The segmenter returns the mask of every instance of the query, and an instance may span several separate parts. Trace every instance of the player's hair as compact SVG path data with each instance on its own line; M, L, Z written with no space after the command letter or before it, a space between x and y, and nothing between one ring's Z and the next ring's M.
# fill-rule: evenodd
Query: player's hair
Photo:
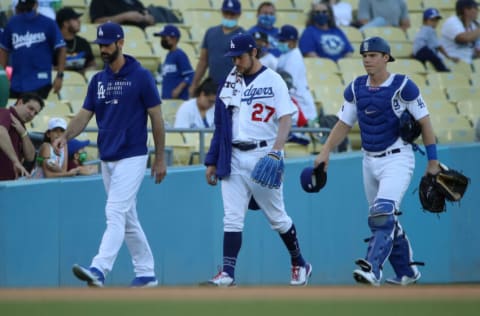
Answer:
M275 9L276 9L274 3L273 3L269 1L265 1L261 3L260 3L258 7L257 8L257 15L258 15L263 7L267 6L271 6Z
M26 103L30 101L31 100L33 100L39 103L41 109L43 109L45 104L43 98L39 95L36 93L32 92L28 92L21 95L22 96L18 99L22 101L22 103Z
M217 92L218 86L211 77L207 77L209 78L204 79L200 85L196 88L194 92L194 96L197 97L203 92L206 96L211 95L215 95Z
M15 11L17 14L21 13L25 13L33 11L34 6L37 4L37 1L28 1L24 3L23 3L19 1L18 2L15 8Z

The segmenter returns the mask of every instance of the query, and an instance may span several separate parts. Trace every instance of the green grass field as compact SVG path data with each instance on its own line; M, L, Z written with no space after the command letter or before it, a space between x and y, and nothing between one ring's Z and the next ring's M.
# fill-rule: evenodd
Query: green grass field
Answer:
M369 299L364 301L356 300L297 300L293 301L285 300L274 300L196 301L183 301L179 300L169 301L160 300L156 301L149 300L141 302L135 301L77 301L73 302L63 301L34 302L18 301L0 302L0 315L5 316L37 316L79 316L94 315L113 316L174 315L211 316L215 315L242 316L265 315L279 316L322 315L348 316L352 315L359 316L372 316L376 315L389 316L429 316L480 316L480 298L465 300L413 300L377 301Z

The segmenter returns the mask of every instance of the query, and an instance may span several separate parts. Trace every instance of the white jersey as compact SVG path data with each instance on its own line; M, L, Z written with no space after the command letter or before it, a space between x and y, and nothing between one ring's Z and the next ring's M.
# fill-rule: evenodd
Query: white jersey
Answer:
M396 99L395 105L398 105L393 109L398 118L406 109L411 113L416 120L418 120L428 115L429 113L421 94L414 100L409 102L402 100L398 93L394 98ZM357 107L355 103L344 101L343 105L337 115L339 119L349 126L353 126L357 121ZM386 81L381 84L381 86L385 87L389 86L392 82L394 78L395 74L390 74L390 77ZM367 86L371 85L370 84L370 77L367 81Z
M318 115L314 100L308 86L306 69L301 52L300 52L299 48L295 48L284 54L279 57L278 62L277 69L288 72L292 76L294 88L292 91L292 95L297 101L305 116L309 120L316 119Z
M273 55L274 54L268 53L267 53L258 60L263 64L261 65L263 65L272 69L275 70L277 69L278 62L278 58Z
M441 31L441 44L448 54L452 57L456 57L467 63L471 64L474 53L474 47L476 46L474 42L470 43L458 43L455 41L455 37L464 32L469 30L473 30L478 28L476 24L472 22L466 29L463 23L458 16L455 15L450 17L443 23ZM477 45L480 43L477 40Z
M241 78L241 97L239 106L233 105L232 128L232 138L233 142L248 141L259 141L261 140L274 141L277 136L279 118L285 115L291 115L297 112L296 107L291 100L286 84L278 73L268 68L264 68L249 85L245 85L245 81Z
M193 98L188 100L181 104L177 111L174 126L176 128L197 128L214 127L214 107L211 107L206 113L205 118L202 117L198 108L197 103L197 98Z

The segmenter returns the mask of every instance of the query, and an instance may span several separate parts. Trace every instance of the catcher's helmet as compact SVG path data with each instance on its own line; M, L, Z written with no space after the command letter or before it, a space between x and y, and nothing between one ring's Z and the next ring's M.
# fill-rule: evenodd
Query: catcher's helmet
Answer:
M379 52L384 53L389 55L389 60L387 61L391 62L395 61L394 57L391 54L391 52L389 44L383 38L379 37L371 37L366 39L361 43L360 50L360 54L362 54L366 52Z

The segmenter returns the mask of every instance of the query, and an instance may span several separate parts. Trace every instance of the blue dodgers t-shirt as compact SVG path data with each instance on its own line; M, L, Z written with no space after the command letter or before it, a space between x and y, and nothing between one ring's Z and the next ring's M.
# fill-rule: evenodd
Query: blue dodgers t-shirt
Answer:
M299 48L303 55L314 51L319 57L329 58L336 62L339 59L344 57L345 55L355 51L344 32L338 28L331 28L327 30L323 30L313 26L308 26L301 35L299 42Z
M230 45L230 40L235 36L241 33L244 33L244 29L240 27L227 34L224 33L221 25L209 28L206 32L202 44L202 48L208 49L208 61L207 59L209 76L213 78L214 82L218 84L225 80L229 72L234 66L232 58L223 56L229 51Z
M99 132L97 142L101 160L108 161L115 161L126 158L147 154L147 129L148 109L161 103L160 97L152 73L141 66L139 62L130 56L124 55L126 60L125 65L115 75L107 65L104 70L94 75L89 85L83 108L95 113Z
M51 84L52 62L55 50L66 45L57 24L53 20L35 12L30 12L13 16L7 24L5 28L4 33L0 40L0 47L8 51L11 55L12 66L13 70L11 82L11 89L17 92L32 91Z
M175 50L169 52L166 56L165 61L162 66L162 99L172 99L172 92L183 80L188 84L177 98L187 100L189 97L188 91L188 87L191 83L194 75L194 71L188 58L184 51L179 48Z

